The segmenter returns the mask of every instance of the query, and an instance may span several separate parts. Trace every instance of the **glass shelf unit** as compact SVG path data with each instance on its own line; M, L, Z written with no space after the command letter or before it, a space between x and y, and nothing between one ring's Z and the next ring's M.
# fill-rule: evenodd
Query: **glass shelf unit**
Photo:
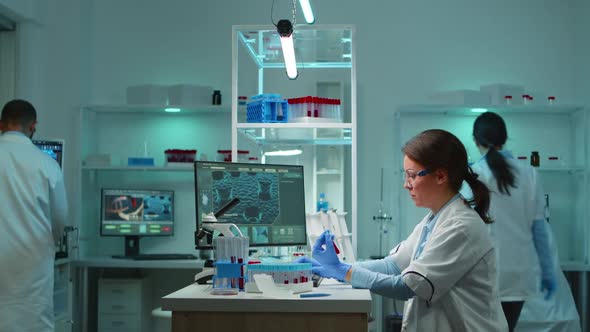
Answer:
M299 75L296 80L289 80L286 75L280 39L275 26L233 26L232 38L232 159L237 160L237 149L251 151L251 155L257 155L262 163L296 164L305 166L306 212L314 212L319 194L324 191L331 207L348 212L347 218L348 228L353 234L352 239L355 255L357 246L356 167L356 97L355 30L353 25L295 25L293 34L296 62ZM280 94L283 99L312 96L341 99L341 119L319 118L306 119L301 123L247 123L244 109L238 110L238 96L249 97L263 93ZM272 156L271 152L296 152L299 154L279 157Z

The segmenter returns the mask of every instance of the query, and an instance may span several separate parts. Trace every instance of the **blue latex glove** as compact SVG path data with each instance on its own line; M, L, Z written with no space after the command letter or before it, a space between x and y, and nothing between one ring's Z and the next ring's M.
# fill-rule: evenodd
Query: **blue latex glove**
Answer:
M556 287L556 282L552 256L550 250L548 236L544 220L534 220L532 230L534 243L541 267L541 291L546 292L545 299L547 300L554 294Z
M316 260L310 257L306 256L301 256L299 257L292 262L295 263L310 263L312 264L312 268L315 267L321 267L321 264Z
M344 280L347 273L351 267L351 265L340 262L335 250L333 240L335 236L328 231L325 231L317 240L313 246L312 255L316 259L320 266L312 268L313 273L317 274L325 278L333 278L339 280Z

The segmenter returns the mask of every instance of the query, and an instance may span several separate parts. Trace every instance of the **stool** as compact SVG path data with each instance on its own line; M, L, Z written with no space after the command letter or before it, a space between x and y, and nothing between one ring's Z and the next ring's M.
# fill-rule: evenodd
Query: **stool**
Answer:
M152 310L151 314L154 319L154 324L153 331L158 332L171 332L171 325L172 311L163 310L159 307Z

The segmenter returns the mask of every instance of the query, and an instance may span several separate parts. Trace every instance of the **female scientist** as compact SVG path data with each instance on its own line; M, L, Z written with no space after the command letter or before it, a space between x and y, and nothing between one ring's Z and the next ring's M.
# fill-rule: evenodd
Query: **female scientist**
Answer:
M497 286L496 254L486 226L489 201L489 190L468 167L466 149L455 136L443 130L427 130L408 141L403 148L405 177L404 186L417 206L430 209L429 213L414 229L407 239L393 249L390 256L380 260L357 263L350 265L339 261L333 246L333 235L325 231L313 247L313 272L322 276L350 282L354 287L370 289L374 293L400 300L405 300L402 331L507 331L507 325L501 309ZM474 192L474 199L468 203L458 193L464 179Z
M487 112L480 115L474 122L473 133L475 143L484 157L471 166L479 174L481 179L491 190L491 197L489 215L494 221L491 230L492 239L498 252L499 291L503 309L511 332L514 330L525 300L537 293L537 283L531 282L531 278L539 275L539 264L541 268L541 289L546 292L546 298L550 297L556 288L555 275L545 222L543 192L537 178L537 174L533 167L516 162L510 152L502 150L507 138L507 132L504 120L497 113Z

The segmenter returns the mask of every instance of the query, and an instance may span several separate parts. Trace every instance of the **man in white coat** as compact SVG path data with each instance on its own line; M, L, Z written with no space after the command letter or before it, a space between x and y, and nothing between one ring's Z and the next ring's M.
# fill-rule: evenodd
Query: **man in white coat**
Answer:
M28 102L23 100L12 100L3 107L0 122L2 133L0 137L0 201L3 205L0 209L0 227L1 231L0 248L0 325L0 332L21 331L49 332L54 330L53 297L55 243L62 234L66 219L67 205L63 175L56 161L36 147L31 140L37 124L35 108Z

